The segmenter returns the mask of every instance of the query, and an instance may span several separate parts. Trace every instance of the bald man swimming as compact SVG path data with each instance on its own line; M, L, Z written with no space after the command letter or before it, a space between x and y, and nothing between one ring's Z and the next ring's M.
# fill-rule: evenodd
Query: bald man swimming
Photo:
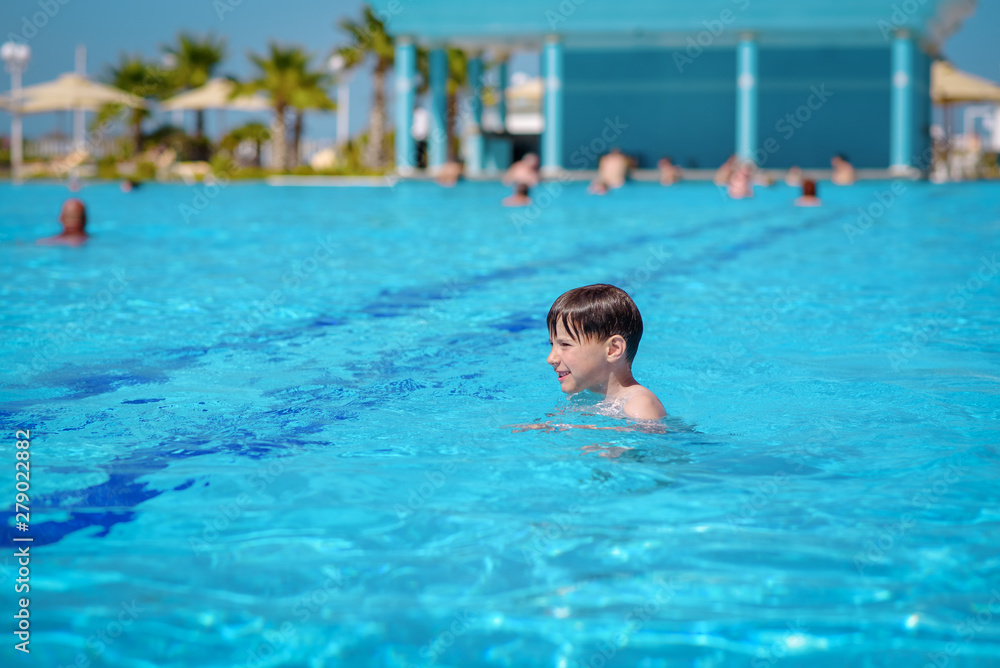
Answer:
M84 204L80 199L70 198L63 203L59 219L63 227L62 233L51 237L41 239L37 241L37 245L57 245L78 246L83 244L88 238L85 228L87 219L86 209Z

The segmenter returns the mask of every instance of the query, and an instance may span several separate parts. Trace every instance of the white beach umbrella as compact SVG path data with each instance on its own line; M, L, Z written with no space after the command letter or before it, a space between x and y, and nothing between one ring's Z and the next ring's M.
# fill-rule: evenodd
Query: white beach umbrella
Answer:
M235 89L233 82L223 78L214 78L207 82L204 86L184 92L161 103L160 108L165 111L182 110L195 110L222 109L244 111L265 111L271 109L271 103L266 97L259 95L242 95L234 98L233 93Z
M132 107L145 107L145 102L140 98L108 85L95 82L84 76L70 73L61 75L52 81L21 88L19 109L22 114L41 113L68 110L77 110L96 111L106 104L116 103ZM7 109L13 109L13 102L9 93L0 97L0 105Z
M938 61L933 63L931 71L931 95L934 102L938 104L945 104L979 102L1000 102L1000 85L989 80L959 70L946 61Z

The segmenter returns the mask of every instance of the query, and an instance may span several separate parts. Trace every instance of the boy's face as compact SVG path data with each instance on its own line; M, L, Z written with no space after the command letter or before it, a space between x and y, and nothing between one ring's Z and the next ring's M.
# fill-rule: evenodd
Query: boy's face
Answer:
M586 339L574 340L566 330L561 321L557 321L555 333L550 333L551 350L546 362L551 365L559 375L560 388L564 393L571 394L587 390L605 392L611 365L608 342Z

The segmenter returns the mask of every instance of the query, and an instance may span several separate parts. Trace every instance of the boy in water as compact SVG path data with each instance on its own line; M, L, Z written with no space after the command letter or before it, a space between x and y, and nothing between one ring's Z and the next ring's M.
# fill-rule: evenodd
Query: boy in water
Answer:
M656 420L666 416L666 411L656 396L633 378L631 367L643 330L642 320L638 309L632 299L621 289L611 285L595 284L568 291L556 300L548 313L547 322L552 348L547 360L557 374L562 391L567 394L591 391L620 406L628 417L643 420Z

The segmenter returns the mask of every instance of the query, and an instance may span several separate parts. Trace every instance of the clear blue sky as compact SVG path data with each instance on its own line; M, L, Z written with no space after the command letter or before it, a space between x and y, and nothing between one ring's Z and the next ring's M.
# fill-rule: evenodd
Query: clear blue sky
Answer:
M247 51L264 51L269 40L301 45L323 60L345 36L335 27L340 17L360 17L361 0L244 0L230 12L219 15L211 0L168 0L148 2L139 0L0 0L0 40L5 41L9 32L21 33L26 18L41 12L40 3L59 10L29 41L34 55L24 79L25 85L48 80L73 69L75 45L85 43L88 50L88 73L99 78L122 52L140 54L148 58L159 58L162 44L171 43L180 31L199 33L213 32L228 39L228 56L219 71L241 77L250 74ZM945 45L945 55L962 69L1000 82L1000 40L996 35L1000 20L1000 1L980 0L977 11ZM352 132L358 132L365 124L370 95L368 77L360 74L352 86ZM67 115L46 114L27 118L25 130L29 137L48 132L59 126L69 133L72 124ZM332 137L336 129L333 115L313 114L308 122L307 137ZM537 63L530 55L513 62L512 69L537 73ZM0 113L0 135L9 134L9 116ZM9 76L0 74L0 91L9 88ZM241 119L232 113L228 118L229 125ZM215 114L209 114L209 129L211 133Z

